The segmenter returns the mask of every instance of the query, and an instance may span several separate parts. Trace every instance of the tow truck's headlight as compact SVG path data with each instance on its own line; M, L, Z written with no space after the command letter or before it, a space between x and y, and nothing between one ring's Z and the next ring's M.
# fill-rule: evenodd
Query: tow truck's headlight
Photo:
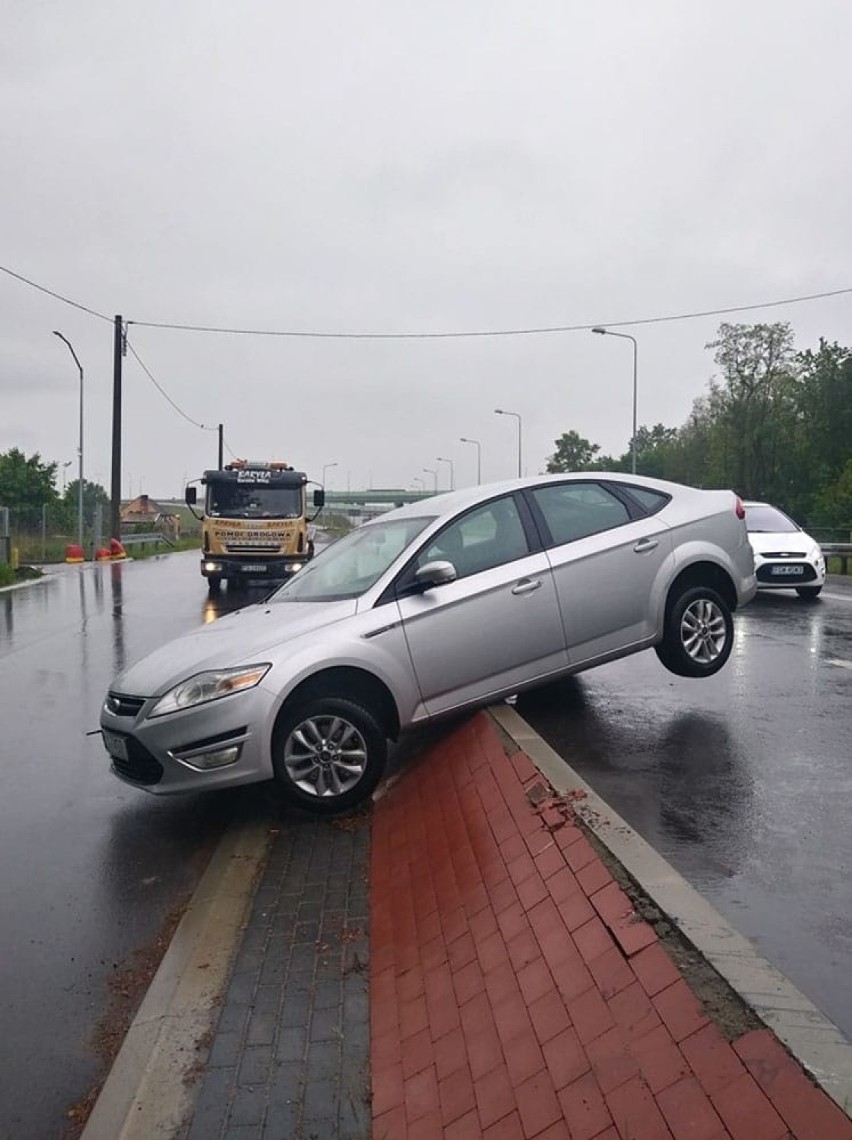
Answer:
M231 669L205 672L191 677L175 686L160 699L149 714L149 717L156 717L209 702L256 686L272 666L268 663Z
M289 563L285 564L285 572L293 574L299 571L302 567L303 563L299 562Z

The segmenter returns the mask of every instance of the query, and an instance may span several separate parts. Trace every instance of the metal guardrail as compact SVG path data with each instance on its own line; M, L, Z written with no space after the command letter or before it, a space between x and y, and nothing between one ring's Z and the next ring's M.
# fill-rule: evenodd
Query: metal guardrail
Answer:
M158 532L153 532L149 533L133 533L120 536L120 540L123 546L134 545L143 545L149 543L155 543L162 542L169 546L173 545L164 535Z
M839 557L841 565L841 573L845 576L848 572L849 559L852 558L852 542L847 543L820 543L823 554L827 559L830 556Z

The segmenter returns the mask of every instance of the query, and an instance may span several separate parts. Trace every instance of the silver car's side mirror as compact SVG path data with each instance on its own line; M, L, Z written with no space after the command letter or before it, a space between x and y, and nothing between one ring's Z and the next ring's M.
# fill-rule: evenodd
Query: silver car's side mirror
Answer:
M422 590L454 581L457 577L456 569L451 562L442 560L427 563L415 572L415 583Z

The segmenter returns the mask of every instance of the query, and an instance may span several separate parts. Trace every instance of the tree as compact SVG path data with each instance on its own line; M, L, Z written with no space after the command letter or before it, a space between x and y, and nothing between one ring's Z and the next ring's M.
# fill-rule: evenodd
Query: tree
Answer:
M852 458L850 458L834 482L823 487L817 495L813 511L813 519L817 525L850 531L849 535L844 534L841 541L852 539Z
M99 504L108 511L111 501L104 488L99 484L83 479L83 510L84 524L88 529L93 527L96 508ZM79 479L72 481L67 487L63 503L67 516L76 520L78 509L78 497ZM104 515L104 519L108 519L108 515Z
M556 450L547 460L546 471L550 473L558 473L589 469L600 449L599 445L591 443L574 431L562 434L555 442Z
M795 413L795 376L792 329L788 323L743 325L723 323L719 326L718 339L705 347L715 349L714 359L722 372L722 383L711 384L710 404L717 445L721 444L721 467L739 491L746 496L777 498L786 481L782 469L791 448Z
M819 350L799 353L797 359L800 371L800 381L797 393L798 443L806 464L824 482L837 476L852 456L852 350L821 340Z
M28 458L18 448L0 454L0 504L19 512L24 516L39 516L44 504L54 504L57 498L55 484L57 463L42 463L38 452Z

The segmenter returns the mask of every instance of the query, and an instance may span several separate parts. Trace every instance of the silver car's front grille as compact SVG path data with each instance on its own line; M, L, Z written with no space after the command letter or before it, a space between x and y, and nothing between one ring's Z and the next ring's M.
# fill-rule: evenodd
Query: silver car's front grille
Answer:
M117 716L128 717L134 717L138 714L145 702L146 698L127 695L109 691L105 703L108 711Z

